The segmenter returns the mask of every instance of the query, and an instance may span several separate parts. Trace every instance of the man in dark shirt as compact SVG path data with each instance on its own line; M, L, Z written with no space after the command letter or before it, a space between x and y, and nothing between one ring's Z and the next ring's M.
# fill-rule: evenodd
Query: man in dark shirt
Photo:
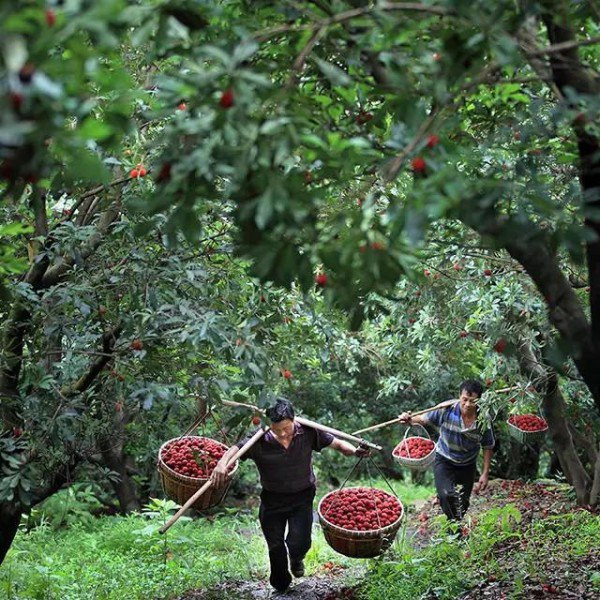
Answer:
M311 534L313 518L313 502L316 482L312 466L312 451L320 452L325 447L332 448L347 456L362 455L368 451L336 438L332 435L313 428L301 425L294 420L294 411L290 402L280 397L274 406L266 410L266 414L271 423L269 431L253 445L243 457L253 459L258 468L262 486L259 519L268 547L271 570L270 584L279 591L286 591L292 580L288 567L288 552L291 572L296 578L304 575L303 560L311 545ZM214 469L212 476L215 486L221 486L226 481L228 460L252 437L248 436L227 451Z

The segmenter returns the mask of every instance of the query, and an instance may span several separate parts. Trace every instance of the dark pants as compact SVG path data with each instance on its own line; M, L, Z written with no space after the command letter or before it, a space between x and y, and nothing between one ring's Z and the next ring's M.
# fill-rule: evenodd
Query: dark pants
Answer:
M284 494L271 492L263 490L261 494L261 503L259 513L259 519L268 547L271 571L270 582L276 589L283 590L288 587L291 582L291 576L288 567L288 552L291 561L296 562L302 560L310 548L313 517L313 501L315 494L315 488L311 487L306 490L293 494ZM285 536L286 526L288 530Z
M456 464L436 453L434 468L435 483L441 507L448 519L455 520L461 520L466 512L470 504L470 498L474 483L476 472L476 464L474 463L464 466Z

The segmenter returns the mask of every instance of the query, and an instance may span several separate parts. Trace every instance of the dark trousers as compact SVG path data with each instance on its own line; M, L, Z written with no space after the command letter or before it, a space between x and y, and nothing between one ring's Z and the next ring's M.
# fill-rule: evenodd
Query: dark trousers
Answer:
M436 453L434 468L434 475L436 488L441 507L448 519L455 520L461 520L466 512L470 504L470 498L474 483L476 472L476 464L474 463L467 465L458 465Z
M259 518L263 533L267 543L271 569L270 582L277 590L283 590L288 587L291 582L291 576L288 567L288 552L291 561L296 562L302 560L310 548L313 517L313 501L316 489L312 487L294 494L284 494L271 492L263 490L261 494L261 503L259 513Z

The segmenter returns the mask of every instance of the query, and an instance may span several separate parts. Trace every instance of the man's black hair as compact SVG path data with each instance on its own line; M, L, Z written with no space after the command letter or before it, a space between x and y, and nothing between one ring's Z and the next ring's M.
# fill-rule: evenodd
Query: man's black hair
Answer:
M470 394L475 394L479 397L481 397L484 390L484 387L481 381L476 379L469 379L464 381L460 384L459 391L459 395L463 390Z
M295 413L292 405L290 401L282 397L278 397L275 404L266 410L266 415L272 423L277 423L287 419L293 419Z

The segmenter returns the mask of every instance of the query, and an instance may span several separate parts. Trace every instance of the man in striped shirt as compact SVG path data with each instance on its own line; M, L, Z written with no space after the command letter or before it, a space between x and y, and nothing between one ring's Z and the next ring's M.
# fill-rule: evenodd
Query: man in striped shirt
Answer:
M487 424L483 430L477 422L477 401L481 396L484 388L479 380L466 380L460 385L458 402L448 407L432 411L423 415L414 417L408 411L399 416L403 423L430 426L439 431L434 468L435 485L442 510L450 520L461 520L468 508L476 474L476 463L480 448L483 448L483 469L475 489L476 494L487 487L492 456L495 442L491 425Z

